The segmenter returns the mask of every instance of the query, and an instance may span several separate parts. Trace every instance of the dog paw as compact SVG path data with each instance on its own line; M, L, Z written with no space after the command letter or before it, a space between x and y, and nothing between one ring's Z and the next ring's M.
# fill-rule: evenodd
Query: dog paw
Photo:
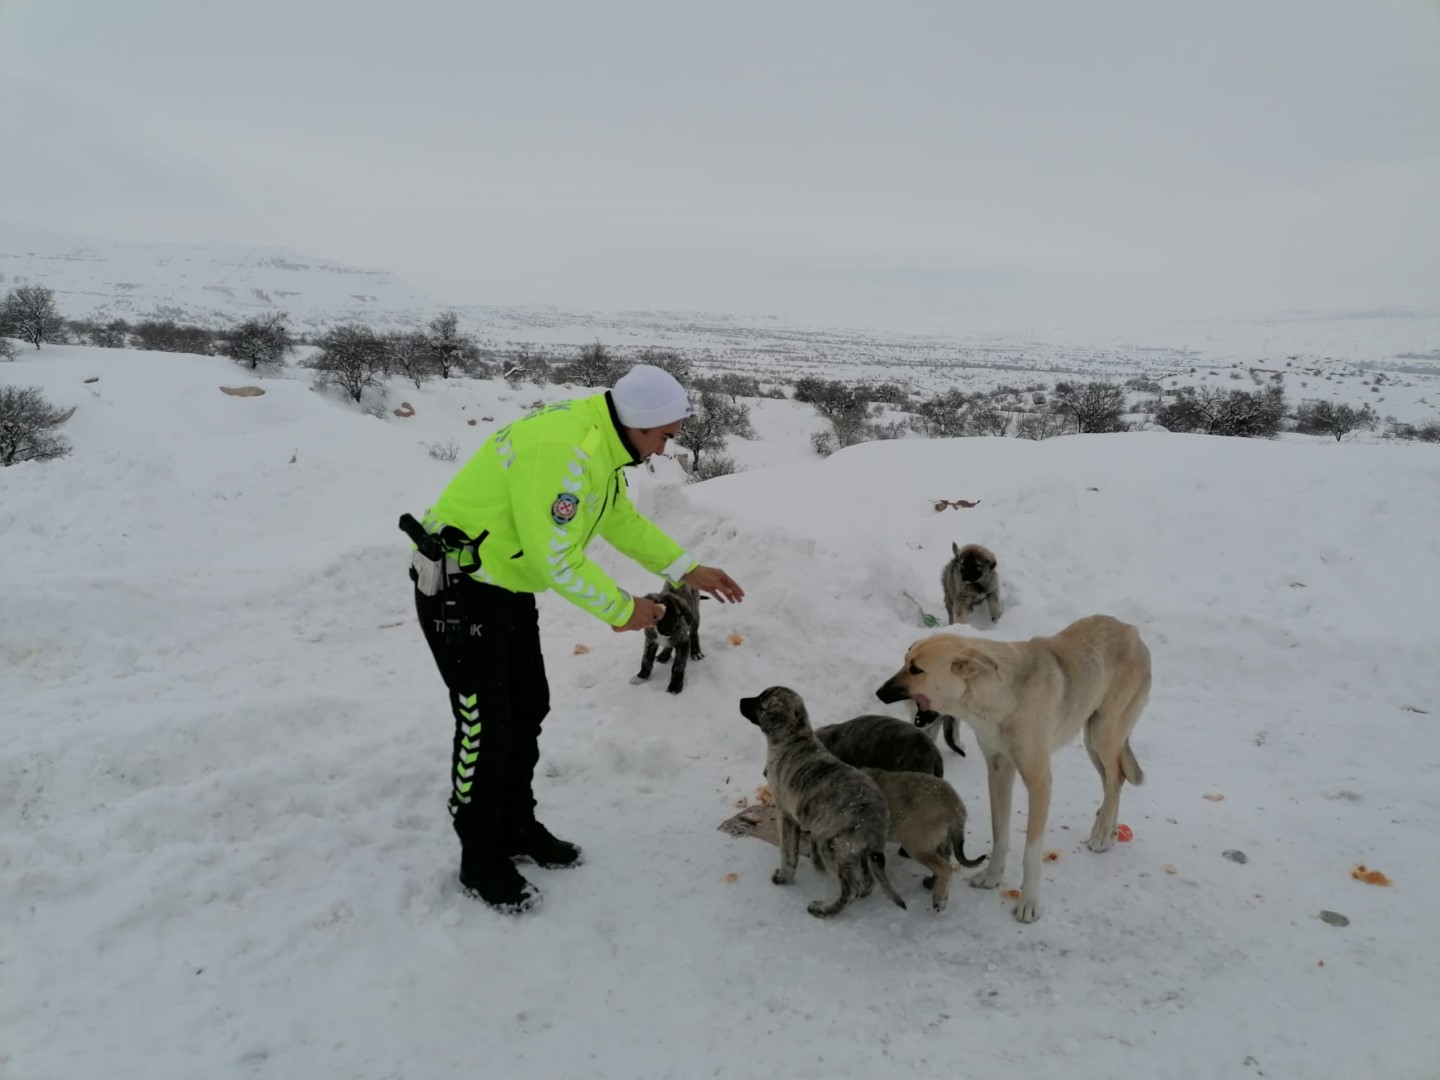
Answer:
M967 881L971 887L986 889L993 889L1000 886L1003 876L1003 872L992 872L992 868L988 868L970 877Z
M683 689L683 685L671 685L667 687L667 692L671 694L680 694Z
M836 913L826 903L819 901L812 901L807 907L807 911L813 916L820 918L827 918Z
M772 873L772 883L778 885L787 885L792 883L794 876L781 869L778 869Z
M948 899L944 900L932 900L932 907L934 912L939 913L944 911L948 903Z
M1037 898L1027 898L1022 895L1014 909L1015 918L1022 923L1030 923L1036 921L1041 916L1041 907Z
M647 681L647 677L636 674L629 681L631 685L640 685Z
M1116 838L1116 829L1104 830L1097 827L1092 833L1087 843L1087 847L1093 852L1100 853L1108 851L1114 846Z
M935 883L936 878L934 874L927 876L922 880L922 887L928 890L932 890Z
M703 652L699 651L695 651L691 653L691 660L700 660L704 658Z

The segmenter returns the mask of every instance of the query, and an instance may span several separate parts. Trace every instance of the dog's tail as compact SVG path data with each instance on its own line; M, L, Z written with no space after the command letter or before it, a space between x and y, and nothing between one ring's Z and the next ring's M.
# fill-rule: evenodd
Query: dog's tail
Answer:
M1136 786L1144 783L1144 774L1127 739L1126 743L1120 755L1121 768L1124 779Z
M958 743L959 727L959 722L954 716L946 715L942 717L944 740L949 747L960 756L967 756L963 746Z
M949 835L954 855L956 859L962 867L971 868L979 865L985 861L988 856L982 855L974 859L967 859L963 851L965 823L962 816L953 825Z
M878 850L873 850L867 854L867 862L868 868L873 878L893 903L903 909L907 907L906 903L898 894L889 880L885 872L885 858L884 853Z

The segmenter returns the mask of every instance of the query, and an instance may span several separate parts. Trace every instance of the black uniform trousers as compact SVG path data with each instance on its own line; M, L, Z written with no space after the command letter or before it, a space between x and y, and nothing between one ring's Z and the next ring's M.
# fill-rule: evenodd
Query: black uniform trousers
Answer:
M463 843L504 843L517 829L534 820L533 774L538 760L538 736L549 707L549 691L539 637L537 604L533 594L516 593L458 574L434 597L415 591L417 613L424 635L447 687L455 721L449 805L455 830Z

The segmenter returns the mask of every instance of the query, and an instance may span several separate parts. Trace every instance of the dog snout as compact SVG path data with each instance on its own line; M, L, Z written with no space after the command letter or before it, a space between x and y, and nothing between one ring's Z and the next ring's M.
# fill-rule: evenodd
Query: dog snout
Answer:
M877 698L883 703L893 703L907 699L910 695L907 689L900 685L898 676L891 678L876 691Z
M743 716L752 723L758 724L760 699L757 697L740 698L739 707L740 711Z

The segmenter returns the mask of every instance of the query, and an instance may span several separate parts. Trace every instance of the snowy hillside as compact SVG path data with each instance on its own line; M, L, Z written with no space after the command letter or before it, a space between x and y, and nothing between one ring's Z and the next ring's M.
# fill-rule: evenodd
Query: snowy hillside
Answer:
M1161 434L871 443L819 460L807 448L817 418L792 402L755 402L762 441L742 445L747 472L686 488L671 461L634 472L641 509L747 588L743 606L704 605L705 659L691 665L684 696L627 684L642 648L550 595L539 604L554 706L541 741L541 817L588 850L580 869L527 872L546 893L540 914L515 921L462 896L445 805L452 719L414 617L398 514L424 510L457 467L426 450L453 438L466 456L490 430L563 389L463 381L399 390L417 415L368 417L290 373L247 400L218 390L254 382L227 360L73 347L25 352L0 375L69 409L70 458L0 469L0 1005L0 1074L15 1080L210 1078L918 1076L1431 1078L1440 1073L1440 943L1432 929L1440 876L1430 851L1440 820L1440 454L1435 446L1241 440ZM828 924L803 910L824 888L806 866L790 889L770 884L776 849L716 830L762 782L764 740L736 711L737 698L781 682L803 693L817 723L885 710L872 695L922 629L907 592L937 613L940 570L952 542L982 541L998 554L1007 611L989 636L1026 638L1100 611L1137 623L1155 658L1155 691L1132 740L1148 783L1124 791L1120 817L1135 837L1102 857L1083 850L1100 787L1080 745L1057 753L1043 919L1021 926L1004 896L956 885L945 914L928 911L914 864L891 859L904 913L875 895ZM946 774L968 804L970 850L989 848L984 769L946 751ZM608 551L601 556L629 589L652 587L646 574ZM1361 862L1394 880L1379 888L1351 878ZM975 509L934 511L938 498L980 500Z
M163 318L204 326L228 325L232 321L278 310L287 311L294 326L303 331L352 318L382 324L412 325L435 311L439 303L383 270L361 269L279 248L249 247L216 241L193 244L139 244L78 237L0 221L0 293L18 284L40 284L55 290L58 307L69 317L99 320Z
M460 313L462 326L488 348L502 350L522 346L563 351L598 340L615 349L675 348L695 357L703 368L793 380L808 375L856 382L897 380L928 393L962 382L975 389L1061 378L1159 378L1215 369L1223 375L1284 367L1287 359L1360 372L1358 365L1373 364L1404 380L1431 383L1431 400L1440 404L1440 312L1285 313L1266 320L1176 324L1142 323L1097 334L1054 325L1038 310L1032 324L999 333L959 324L922 334L827 326L789 320L772 313L736 314L658 311L594 312L486 306L484 298L431 298L383 270L360 269L284 249L225 244L129 244L66 235L0 221L0 294L17 284L40 284L55 290L59 308L68 318L164 318L213 327L280 309L287 312L296 331L314 332L351 319L382 327L417 327L446 306Z

